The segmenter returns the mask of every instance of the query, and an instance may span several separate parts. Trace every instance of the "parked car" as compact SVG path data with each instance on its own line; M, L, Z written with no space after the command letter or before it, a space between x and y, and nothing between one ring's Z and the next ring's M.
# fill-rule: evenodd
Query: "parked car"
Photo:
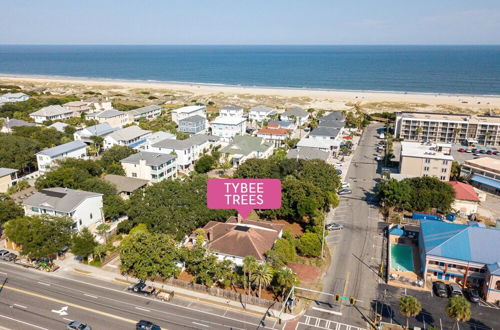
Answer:
M342 224L334 223L329 223L331 224L327 224L325 228L329 231L343 230L341 229L343 229L343 225Z
M472 153L472 150L470 149L466 149L466 153Z
M13 253L8 253L6 254L1 256L0 259L11 262L11 261L15 261L17 259L17 255Z
M482 154L486 154L486 151L483 149L482 149L478 151L480 152L478 153Z
M474 288L469 288L467 291L467 296L470 301L474 303L478 303L480 300L480 298L478 290Z
M466 149L462 148L461 148L457 150L459 151L457 152L466 152Z
M68 323L66 327L67 330L92 330L92 328L88 325L84 323L77 321L72 321Z
M449 296L452 297L459 296L463 296L463 294L462 290L458 284L454 283L451 283L447 285L448 291Z
M473 148L472 151L472 153L476 153L478 151L477 148Z
M136 330L161 330L161 327L149 321L145 320L140 320L140 321L136 323Z
M337 192L339 196L340 195L344 195L351 194L352 192L352 190L348 189L342 189Z
M4 249L3 249L1 250L0 251L0 258L1 258L9 253L9 251Z
M494 155L498 155L499 153L499 151L493 151L492 154Z
M345 182L343 183L342 184L342 189L345 189L350 188L350 183Z
M141 294L144 294L145 296L153 294L155 292L155 288L151 286L146 285L146 283L142 280L138 282L138 283L130 285L127 289L130 291Z
M433 281L433 290L436 296L443 298L447 298L448 296L446 286L443 282L439 281L435 281L434 283Z
M486 153L488 155L492 155L493 153L491 150L487 150Z
M338 169L336 170L337 174L341 175L342 174L342 170Z

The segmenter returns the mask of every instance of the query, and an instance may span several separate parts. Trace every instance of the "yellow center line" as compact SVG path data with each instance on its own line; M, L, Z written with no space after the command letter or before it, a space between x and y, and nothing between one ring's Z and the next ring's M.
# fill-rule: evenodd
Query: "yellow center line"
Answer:
M2 288L5 289L10 290L28 295L51 301L59 303L65 305L74 307L83 310L119 320L130 323L135 324L137 323L137 321L119 316L94 309L68 302L58 299L39 294L29 291L4 285Z

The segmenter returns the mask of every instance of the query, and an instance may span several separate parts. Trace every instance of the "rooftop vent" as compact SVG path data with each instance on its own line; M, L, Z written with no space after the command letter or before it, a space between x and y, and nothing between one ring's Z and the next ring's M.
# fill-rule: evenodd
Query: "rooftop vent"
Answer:
M249 232L247 231L251 228L250 227L244 226L239 226L239 225L235 227L234 230L244 232Z

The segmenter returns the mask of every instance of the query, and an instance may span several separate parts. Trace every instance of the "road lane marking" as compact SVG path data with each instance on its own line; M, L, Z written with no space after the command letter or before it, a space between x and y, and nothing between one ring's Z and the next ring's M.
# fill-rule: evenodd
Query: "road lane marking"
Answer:
M147 312L151 312L152 311L138 306L135 306L135 310L136 309Z
M58 299L46 296L29 291L9 286L3 286L3 289L5 289L21 293L35 297L55 302L65 305L70 306L90 312L119 320L130 323L135 324L137 323L137 321L130 319L125 318L120 316L105 312L94 309L76 304L68 302Z
M343 314L341 312L333 311L332 311L325 309L316 307L312 307L313 310L315 310L328 313L340 316Z
M72 322L74 320L67 318L63 317L63 319L69 322Z
M49 329L38 326L24 321L18 320L14 318L13 318L3 315L0 314L0 317L3 318L16 322L20 323L24 325L31 326L31 327L43 330L49 330Z
M7 275L8 275L8 274L4 272L0 272L0 274Z
M192 323L196 325L202 326L204 327L208 327L210 326L201 323L195 322L193 321Z
M346 294L346 293L348 286L350 274L350 272L347 272L346 277L345 283L344 286L343 296L347 295Z
M43 282L38 282L39 284L47 286L51 286L51 284Z
M84 294L84 296L85 296L93 298L98 299L98 297L93 295L88 294Z
M12 305L23 309L27 309L27 307L23 305L17 304L16 303Z

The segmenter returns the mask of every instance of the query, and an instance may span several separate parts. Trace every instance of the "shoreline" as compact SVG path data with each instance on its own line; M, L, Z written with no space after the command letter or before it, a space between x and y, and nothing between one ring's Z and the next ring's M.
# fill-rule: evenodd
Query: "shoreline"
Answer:
M99 86L109 89L140 89L163 90L186 92L192 95L207 96L215 95L238 96L264 96L296 99L301 97L308 100L302 100L303 105L318 108L323 108L327 110L338 108L342 102L345 106L356 103L364 104L371 103L404 103L426 105L424 108L434 107L444 105L460 108L464 110L484 110L491 109L496 110L500 109L500 95L484 95L416 92L358 90L348 90L286 87L259 86L232 85L213 83L205 83L149 80L136 80L105 78L77 77L46 75L30 75L4 74L0 73L0 81L16 82L20 84L24 83L54 85L48 87L63 87L69 85L81 85L81 89L93 86ZM294 101L283 103L283 107L300 104Z

